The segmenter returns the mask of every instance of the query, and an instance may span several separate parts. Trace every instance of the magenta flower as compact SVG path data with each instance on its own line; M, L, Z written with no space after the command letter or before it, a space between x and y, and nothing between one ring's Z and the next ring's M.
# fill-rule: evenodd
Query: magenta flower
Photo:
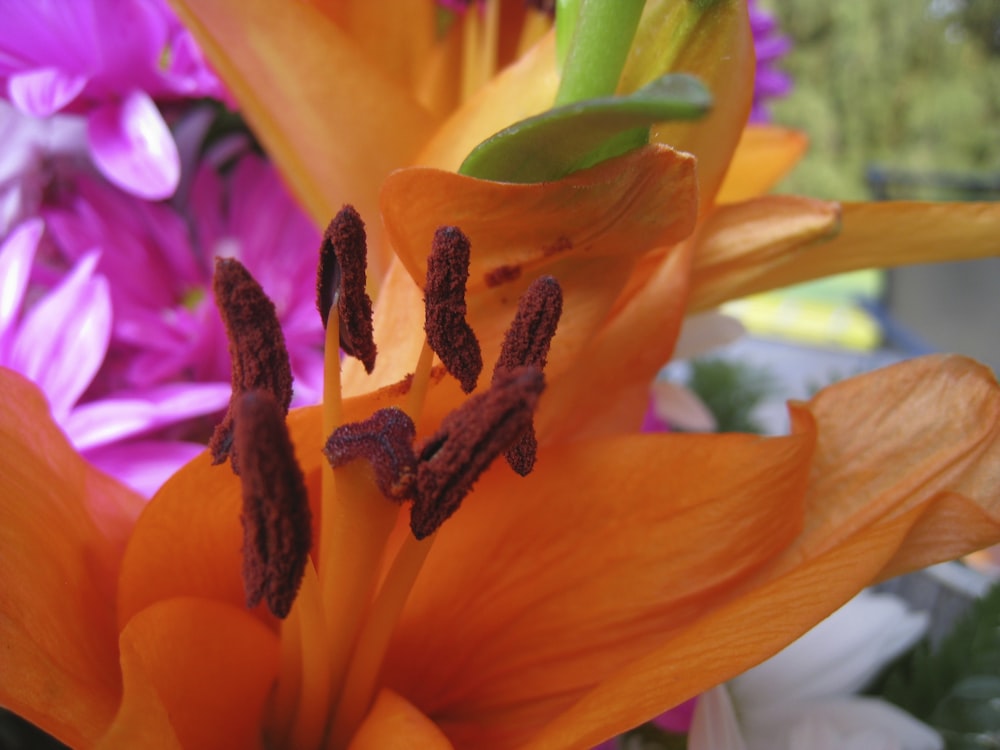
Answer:
M5 4L0 29L0 76L7 98L24 113L43 119L61 111L85 116L90 153L95 165L111 182L139 197L156 200L171 196L176 189L180 174L178 153L168 126L153 99L171 100L183 97L222 96L222 87L202 59L197 47L163 0L87 0L83 2L47 2L43 0L20 0Z
M62 426L70 439L89 461L150 496L163 480L202 449L202 445L156 438L155 432L175 422L217 411L228 402L228 385L164 386L88 401L85 395L105 358L111 336L112 306L107 279L94 271L99 262L99 252L87 252L55 287L41 295L31 305L24 304L31 291L29 281L43 229L42 221L35 219L17 226L0 246L0 365L14 370L34 381L47 395L54 419Z
M792 44L790 39L780 33L777 20L773 15L759 8L755 0L749 0L748 5L757 61L755 79L754 100L750 118L751 122L766 122L770 120L768 101L786 96L791 91L793 84L792 78L776 67L776 63L791 50Z
M259 281L276 305L292 360L297 404L316 403L322 390L322 325L313 303L319 234L285 190L274 168L262 158L249 153L223 174L207 162L198 167L186 201L178 207L149 203L120 192L96 176L78 174L53 190L39 212L46 222L49 262L76 263L96 248L101 252L98 269L109 281L114 317L107 359L90 392L99 394L173 384L196 383L229 384L230 370L226 336L210 290L215 256L238 257Z

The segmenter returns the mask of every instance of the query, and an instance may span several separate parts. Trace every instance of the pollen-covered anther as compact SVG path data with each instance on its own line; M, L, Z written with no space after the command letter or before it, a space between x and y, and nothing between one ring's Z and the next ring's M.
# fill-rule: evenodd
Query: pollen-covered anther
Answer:
M332 220L324 233L320 248L317 278L317 308L325 328L332 308L336 304L338 313L340 347L347 354L360 360L369 374L373 371L376 357L376 345L374 341L371 300L366 291L367 245L364 224L356 210L351 205L345 205Z
M446 416L437 432L425 441L418 451L416 491L411 516L411 529L416 539L423 539L436 531L444 521L454 513L479 477L501 453L505 451L530 423L540 395L544 388L544 376L539 368L523 367L507 371L497 377L489 390L471 397L461 406Z
M542 276L535 280L521 297L516 315L504 338L500 354L495 366L492 380L494 384L502 374L521 366L533 366L542 369L546 363L551 341L556 331L562 310L562 292L558 281L550 276ZM537 441L532 420L522 433L505 452L505 458L512 469L524 477L533 470L537 453Z
M230 457L234 471L238 473L238 449L234 450L233 440L234 404L241 395L251 390L265 390L273 396L283 414L287 413L291 401L293 380L285 341L275 308L260 286L240 262L231 258L216 258L213 288L216 302L227 332L232 374L232 393L228 410L222 422L216 427L209 444L214 464L220 464Z
M470 393L474 390L483 365L479 342L466 319L467 309L465 297L470 261L470 244L468 238L456 227L444 226L436 230L428 263L425 290L425 330L429 346L438 356L447 369L459 382L464 392Z
M305 570L311 545L311 515L307 490L285 423L283 410L268 391L252 390L237 397L234 409L235 436L234 441L241 463L243 506L241 517L244 532L242 572L247 606L253 608L263 599L274 616L284 618L290 612Z
M332 467L336 468L356 459L366 459L372 467L376 483L382 494L391 499L401 501L412 497L416 478L416 459L413 448L415 436L415 427L409 416L400 409L394 407L378 410L366 421L344 424L332 433L324 448L324 453Z

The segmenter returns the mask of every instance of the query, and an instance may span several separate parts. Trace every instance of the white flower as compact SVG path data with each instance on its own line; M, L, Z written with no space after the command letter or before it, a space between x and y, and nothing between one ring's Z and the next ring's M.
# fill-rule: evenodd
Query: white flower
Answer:
M864 592L779 654L741 676L704 694L699 700L689 738L688 750L940 750L944 745L938 734L915 718L880 699L853 696L889 662L908 649L922 636L927 624L926 614L910 612L899 598L890 595Z

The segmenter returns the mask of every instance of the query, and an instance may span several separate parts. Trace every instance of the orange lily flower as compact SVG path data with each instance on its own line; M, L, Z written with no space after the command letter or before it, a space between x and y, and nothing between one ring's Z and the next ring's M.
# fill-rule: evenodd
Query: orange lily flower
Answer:
M572 373L557 375L540 413L538 464L526 479L494 465L430 542L388 533L398 507L376 493L366 474L339 469L333 501L319 508L325 469L321 407L293 411L288 426L323 530L289 618L283 622L243 604L239 483L229 470L202 457L179 472L138 516L142 500L85 465L51 421L41 393L14 373L0 370L5 396L0 405L0 527L3 537L1 618L4 646L0 700L74 747L282 747L427 748L588 747L743 671L777 651L866 585L1000 540L1000 388L986 369L961 358L933 357L844 382L793 408L792 435L769 439L736 435L624 435L571 440L551 437ZM397 386L344 402L346 419L357 418L408 396ZM425 407L457 390L448 378L430 384ZM559 331L553 344L551 365L562 360ZM580 321L567 317L567 345ZM620 390L601 392L613 402Z
M331 474L319 453L336 400L289 414L289 428L310 496L319 539L288 620L246 608L241 571L240 485L232 473L203 456L177 473L139 515L141 500L85 465L51 421L40 393L14 373L2 372L0 490L3 659L0 701L75 747L127 747L584 748L629 728L769 657L867 585L1000 540L1000 387L987 369L961 358L931 357L844 382L793 408L791 436L611 434L634 382L619 369L649 336L651 309L669 338L698 288L689 263L697 242L682 242L654 273L671 304L652 304L642 288L616 314L614 290L627 280L630 259L690 232L696 210L691 157L654 146L556 182L530 186L488 183L437 171L408 171L390 179L385 192L413 210L432 189L447 196L445 211L483 234L471 278L503 261L562 278L566 306L546 366L548 385L536 416L540 448L535 471L525 478L493 465L437 533L419 543L395 525L399 507L378 494L364 465L350 464ZM346 400L340 420L356 420L393 403L405 403L425 435L462 396L452 378L431 377L430 358L420 358L412 381ZM514 280L470 296L469 314L488 362L503 329L496 320ZM397 326L389 338L418 338L411 320ZM593 196L593 211L567 201L578 194ZM560 252L544 251L561 236Z
M39 392L14 373L1 370L0 429L0 633L0 701L75 747L116 747L587 748L723 681L772 655L868 584L1000 541L1000 388L987 370L963 358L931 357L838 384L792 410L792 435L777 438L629 434L650 376L668 357L684 314L748 291L869 261L903 262L916 253L941 254L940 242L961 239L964 254L987 254L1000 217L994 209L845 208L842 234L821 246L839 218L836 205L792 199L762 199L710 210L741 131L728 116L711 124L721 157L697 130L660 134L698 155L700 198L696 196L693 158L656 144L550 184L516 185L483 182L428 168L386 173L409 158L390 139L371 175L373 207L379 187L386 233L399 260L384 280L376 323L381 360L366 382L355 368L345 373L345 389L355 394L336 415L335 365L327 404L290 413L288 425L310 496L319 539L288 620L246 608L241 574L240 484L230 471L201 457L176 474L148 505L85 465L53 424ZM464 398L451 378L435 379L414 319L433 231L443 224L460 225L474 242L468 316L487 362L494 359L521 292L538 274L552 274L563 284L564 312L546 367L547 388L535 417L540 447L535 471L522 479L500 464L490 468L432 541L416 542L396 525L397 507L379 495L365 469L351 463L332 476L319 451L333 422L364 418L380 407L404 403L425 436ZM258 123L287 106L319 129L323 118L303 111L282 67L299 65L268 44L288 31L280 13L215 53L257 59L260 86L285 100L259 104ZM275 125L289 175L333 168L300 156L322 142L283 138ZM358 176L349 172L295 184L328 213L335 186ZM301 45L324 29L306 5L290 4L288 18L308 18ZM925 217L919 231L899 242L881 242L901 219ZM225 2L198 3L202 19L226 20ZM219 68L232 84L244 74L236 63ZM342 159L360 147L346 128ZM376 89L362 86L344 101L359 101ZM264 4L253 0L240 5L250 18Z

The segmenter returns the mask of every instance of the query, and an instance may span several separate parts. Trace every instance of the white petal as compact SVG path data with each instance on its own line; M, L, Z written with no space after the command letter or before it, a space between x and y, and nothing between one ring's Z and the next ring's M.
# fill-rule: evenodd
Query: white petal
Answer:
M732 701L726 686L721 685L703 694L698 698L688 739L687 750L748 750L735 711Z
M653 383L651 390L653 408L656 416L672 427L691 432L713 432L716 428L716 420L711 411L696 394L683 386L664 380L658 380Z
M901 599L892 595L864 592L774 657L730 682L734 700L742 712L758 714L772 706L780 708L788 703L853 693L865 686L885 665L912 646L926 630L927 615L909 611Z
M686 317L673 353L673 359L680 360L693 358L730 343L741 337L745 332L743 325L735 318L716 311Z
M791 750L844 749L856 750L940 750L943 746L942 738L933 730L907 713L884 701L872 698L842 698L822 701L802 707L799 713L781 726L768 721L768 726L747 726L745 730L748 737L752 738L748 743L751 750L772 750L776 747L787 747Z

